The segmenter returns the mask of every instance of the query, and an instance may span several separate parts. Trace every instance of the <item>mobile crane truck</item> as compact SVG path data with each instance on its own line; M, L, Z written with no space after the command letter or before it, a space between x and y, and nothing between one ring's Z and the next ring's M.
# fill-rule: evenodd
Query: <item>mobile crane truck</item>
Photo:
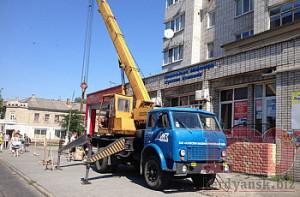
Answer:
M125 73L132 89L135 100L134 102L132 96L126 96L125 93L105 95L97 110L100 121L98 132L89 133L91 140L91 145L98 150L94 154L90 153L87 159L87 172L85 180L87 180L89 166L99 173L107 172L109 168L117 166L120 163L131 163L140 169L140 173L144 176L145 181L148 187L155 190L159 190L163 188L171 177L190 177L195 185L200 187L209 186L214 182L217 173L228 171L228 167L225 161L226 152L226 139L215 114L202 110L189 108L155 107L148 94L131 53L128 48L122 33L110 8L106 0L97 0L98 7L118 55L120 66ZM89 108L86 113L88 121L91 117ZM85 130L89 131L89 127Z

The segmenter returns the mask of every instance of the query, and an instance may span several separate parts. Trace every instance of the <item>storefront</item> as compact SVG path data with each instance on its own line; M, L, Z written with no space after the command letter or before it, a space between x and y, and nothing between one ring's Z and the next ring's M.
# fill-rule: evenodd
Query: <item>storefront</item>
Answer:
M286 39L283 33L282 40L275 43L272 39L273 32L269 31L230 45L227 53L224 57L193 65L182 69L156 75L144 79L147 88L154 100L160 100L163 106L195 106L216 113L222 123L225 130L231 130L238 126L245 126L249 128L254 132L263 135L273 128L279 128L287 131L293 129L300 129L300 128L292 128L292 119L291 115L292 107L292 94L300 90L300 40L299 35L292 38ZM203 99L197 98L197 92L209 92Z

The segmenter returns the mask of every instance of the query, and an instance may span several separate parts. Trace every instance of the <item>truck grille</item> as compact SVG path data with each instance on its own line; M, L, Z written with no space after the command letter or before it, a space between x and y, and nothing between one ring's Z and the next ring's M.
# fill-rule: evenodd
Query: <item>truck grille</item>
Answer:
M191 161L215 161L220 160L221 152L220 148L216 147L206 147L202 146L198 147L199 146L195 147L189 146L191 147L187 147L187 152L188 160Z

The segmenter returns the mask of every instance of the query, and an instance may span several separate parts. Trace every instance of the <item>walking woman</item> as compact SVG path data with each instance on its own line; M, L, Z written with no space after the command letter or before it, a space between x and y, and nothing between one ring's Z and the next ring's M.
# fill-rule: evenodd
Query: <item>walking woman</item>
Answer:
M2 131L0 131L0 152L2 152L4 143L4 136Z
M18 157L19 157L19 150L21 146L21 142L19 137L19 133L14 133L11 139L11 143L13 154L13 156Z

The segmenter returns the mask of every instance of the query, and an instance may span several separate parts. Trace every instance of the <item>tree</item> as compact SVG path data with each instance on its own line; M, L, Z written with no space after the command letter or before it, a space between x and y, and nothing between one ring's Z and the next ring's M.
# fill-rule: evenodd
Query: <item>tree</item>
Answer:
M71 131L78 132L79 136L84 130L84 122L83 120L84 116L77 110L70 110L68 114L66 116L65 114L61 123L61 126L67 130ZM70 117L70 122L69 120Z
M81 103L82 99L81 97L77 97L73 100L77 103ZM84 98L83 103L86 104L86 99L85 100Z

